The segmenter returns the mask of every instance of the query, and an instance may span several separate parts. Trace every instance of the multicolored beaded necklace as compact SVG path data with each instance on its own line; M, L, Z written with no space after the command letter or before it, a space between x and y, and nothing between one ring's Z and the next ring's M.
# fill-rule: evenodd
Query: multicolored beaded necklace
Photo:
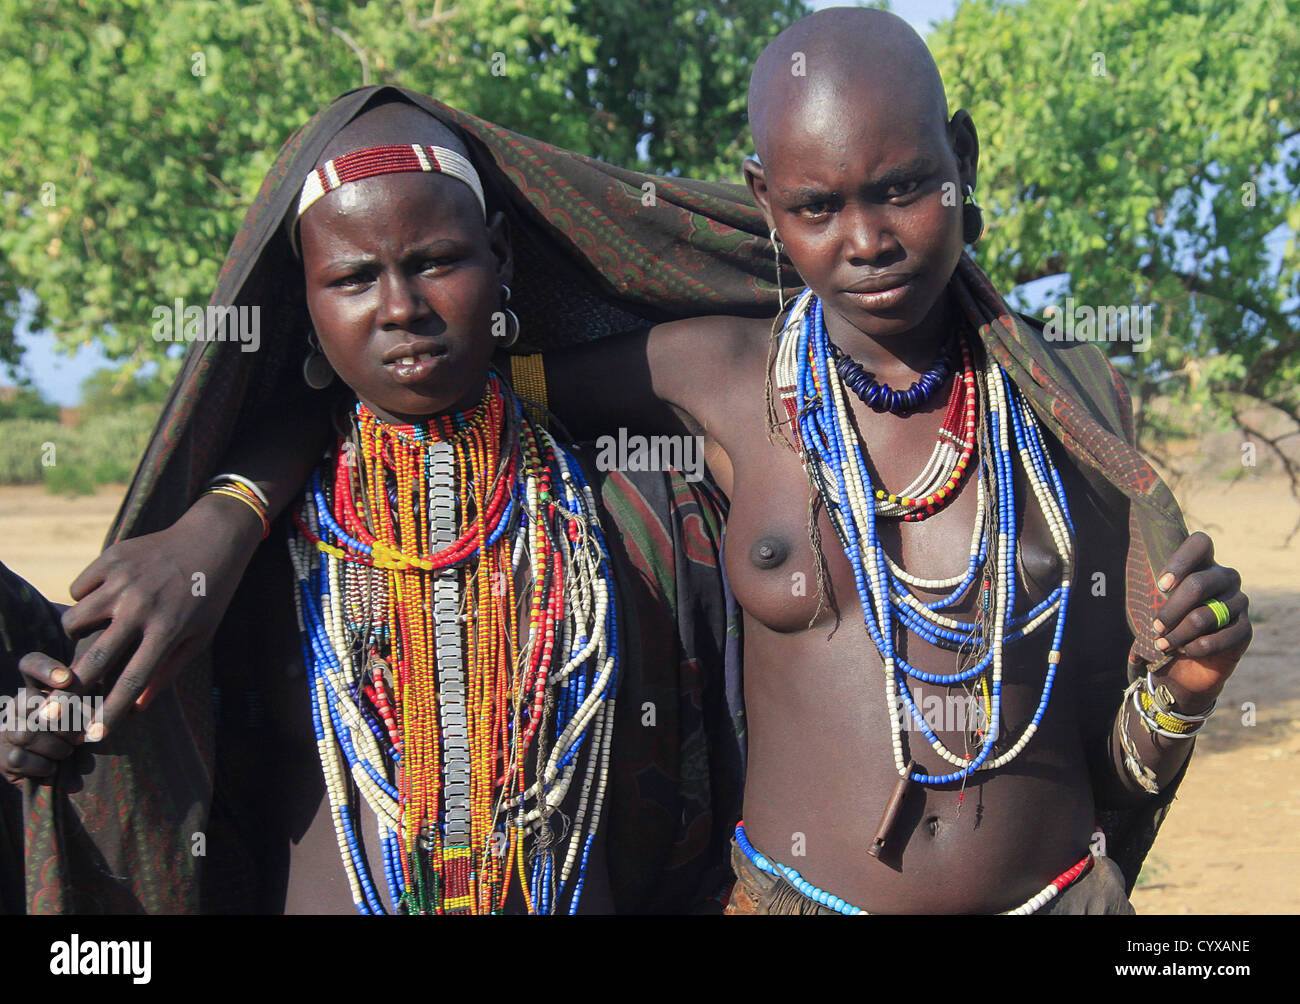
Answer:
M474 410L412 426L385 424L358 402L351 432L312 477L289 540L297 581L296 601L313 698L313 719L340 850L355 904L362 914L385 913L361 843L359 797L378 817L383 866L394 913L501 913L516 878L529 913L576 912L604 800L614 717L618 640L612 572L591 489L573 457L526 418L515 395L493 374ZM576 810L563 836L553 831L550 819L576 780L581 784Z
M866 629L882 659L894 758L901 781L935 785L963 782L978 770L990 770L1011 763L1033 737L1047 707L1059 661L1073 567L1073 529L1064 490L1032 410L999 365L985 365L975 374L970 346L962 339L963 375L955 384L936 454L946 445L950 453L927 466L929 484L946 474L941 490L917 499L911 490L896 496L872 487L862 444L854 426L841 379L836 378L820 300L807 290L792 309L777 349L773 384L793 425L800 458L820 496L853 569ZM969 459L977 431L980 437L979 509L966 572L956 579L932 580L904 574L886 555L877 531L877 518L913 514L919 500L926 514L949 501ZM1048 597L1023 614L1013 617L1017 528L1012 464L1017 456L1052 535L1061 568L1061 583ZM1030 723L1008 749L993 755L1001 733L1001 693L1004 647L1033 633L1054 616L1055 626L1039 703ZM914 701L906 677L942 686L978 681L986 696L986 721L974 752L951 750L935 735ZM902 728L895 710L899 697L922 733L938 755L959 769L941 775L915 772L904 754ZM896 631L907 629L932 645L958 653L958 670L947 675L921 671L897 654ZM958 621L939 612L959 601L979 579L982 609L974 622ZM912 594L909 586L931 591L952 590L945 597L927 604ZM983 384L982 421L975 422L976 389ZM951 423L958 409L965 415L964 429Z

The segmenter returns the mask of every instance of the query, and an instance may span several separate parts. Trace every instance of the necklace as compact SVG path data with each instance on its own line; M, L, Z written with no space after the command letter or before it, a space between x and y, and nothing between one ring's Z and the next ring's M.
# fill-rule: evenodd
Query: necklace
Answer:
M951 369L949 348L945 346L930 369L905 391L892 390L888 384L878 382L873 374L865 370L857 361L845 355L829 338L827 344L837 371L844 382L865 404L877 411L904 415L920 406L944 383Z
M289 541L298 585L295 594L313 698L313 721L343 863L355 903L361 913L387 913L374 885L358 829L360 798L375 812L391 908L398 913L500 913L516 884L530 913L576 912L604 800L612 734L618 641L612 573L590 486L572 456L526 419L515 396L493 374L474 410L412 426L386 425L358 403L352 431L312 477ZM550 820L574 784L581 784L576 811L561 835Z
M975 384L984 390L979 479L983 490L967 570L957 581L899 577L881 545L875 520L882 514L880 496L873 491L861 441L852 425L841 379L834 379L820 301L809 290L792 311L778 346L774 382L794 425L796 447L852 565L865 627L883 663L886 707L891 728L894 762L902 781L936 785L964 781L978 770L990 770L1012 762L1033 736L1046 709L1059 660L1073 567L1073 530L1063 488L1031 409L998 365L984 365ZM1048 525L1062 567L1061 583L1048 597L1020 616L1013 616L1017 529L1012 466L1018 458ZM1001 690L1004 648L1037 630L1055 617L1054 631L1038 707L1019 737L1000 754L993 754L1001 734ZM918 709L907 683L908 678L945 686L976 680L986 689L987 717L976 752L950 750L935 734ZM901 702L935 753L959 769L938 775L915 772L904 753L901 723L895 709ZM953 673L931 673L918 669L897 653L895 638L899 630L909 630L930 644L957 653L958 666ZM981 609L972 623L948 617L939 611L957 602L975 580L981 580ZM924 603L910 592L909 585L954 589L939 601Z

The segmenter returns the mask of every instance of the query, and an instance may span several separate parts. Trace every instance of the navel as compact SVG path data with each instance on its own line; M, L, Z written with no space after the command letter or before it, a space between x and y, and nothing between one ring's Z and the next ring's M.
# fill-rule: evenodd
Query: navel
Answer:
M772 536L768 536L760 539L751 547L750 556L752 563L760 569L770 569L781 565L789 555L789 545L783 538Z

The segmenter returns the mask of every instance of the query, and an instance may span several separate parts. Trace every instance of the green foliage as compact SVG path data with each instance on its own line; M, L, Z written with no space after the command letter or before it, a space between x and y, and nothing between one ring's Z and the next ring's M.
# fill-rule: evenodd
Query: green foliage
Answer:
M81 0L77 3L0 2L0 235L0 363L13 361L17 291L29 288L39 301L31 327L52 329L66 348L99 339L110 358L126 361L132 373L149 360L161 362L160 381L171 379L180 362L150 337L151 311L159 303L205 303L239 221L286 137L339 93L365 83L400 83L522 132L625 164L635 164L641 135L650 135L648 168L735 179L749 67L769 38L805 11L800 0L730 0L706 5L677 0L656 4L586 0L375 0L367 4L272 0L236 5L204 0Z
M23 419L0 422L0 484L32 484L44 482L51 491L76 494L92 492L97 484L128 482L152 431L158 409L154 404L140 404L111 413L85 418L79 426L72 428L50 421Z
M13 419L57 420L60 414L60 409L58 405L46 401L35 388L21 385L10 398L0 398L0 422Z
M1154 304L1151 350L1119 363L1142 400L1156 390L1224 412L1238 394L1268 402L1300 420L1300 199L1300 0L1028 0L1022 3L972 0L929 39L947 86L951 106L970 109L981 138L979 194L988 227L978 257L995 282L1004 288L1068 271L1070 292L1081 304ZM1287 232L1292 230L1279 265L1270 259L1266 238ZM1115 357L1129 349L1123 344L1109 347Z
M82 381L80 413L83 422L96 416L112 414L139 406L152 406L155 414L159 411L168 391L166 384L122 370L103 369L94 372Z

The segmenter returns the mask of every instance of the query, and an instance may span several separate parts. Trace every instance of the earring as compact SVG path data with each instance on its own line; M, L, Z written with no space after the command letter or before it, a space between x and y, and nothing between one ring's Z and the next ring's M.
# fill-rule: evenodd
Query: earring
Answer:
M309 351L302 365L302 373L304 381L308 387L314 390L322 390L326 388L333 382L335 374L328 360L322 352L313 329L309 328L307 336Z
M770 231L769 236L773 248L778 290L778 316L785 308L782 273L780 258L784 252L784 248L774 227Z
M509 286L503 283L502 288L504 296L503 312L505 321L503 334L496 334L496 322L494 317L493 332L493 337L499 340L499 348L510 348L517 342L520 331L520 323L516 314L506 306L510 301L512 295Z
M969 245L975 245L981 237L984 227L982 209L975 200L973 187L968 184L966 188L966 200L963 206L963 242Z

